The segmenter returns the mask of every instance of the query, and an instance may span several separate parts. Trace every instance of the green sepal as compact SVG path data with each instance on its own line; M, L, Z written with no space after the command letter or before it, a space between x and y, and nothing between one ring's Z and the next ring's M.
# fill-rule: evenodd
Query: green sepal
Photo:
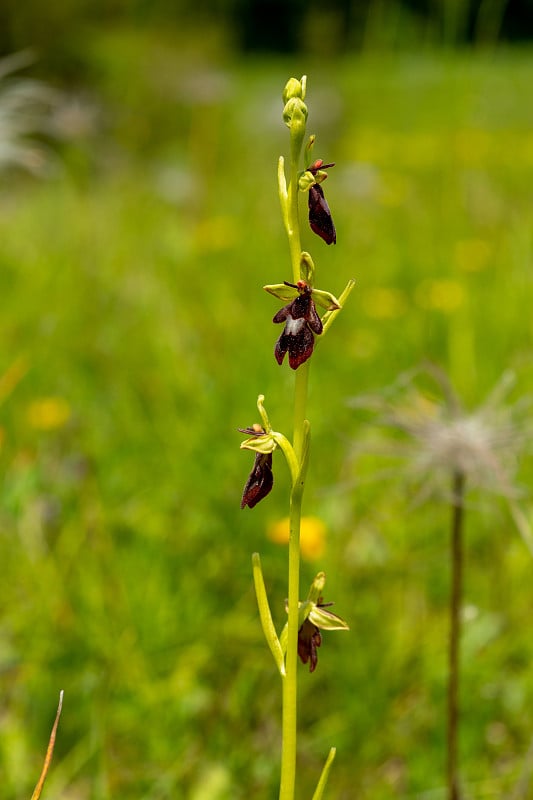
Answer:
M240 443L240 449L247 449L264 455L272 452L276 449L277 444L273 435L269 433L265 434L260 434L256 436L252 436Z
M275 284L273 285L265 285L263 289L274 296L285 302L292 300L298 296L298 291L293 287L288 286L285 284Z
M349 630L348 624L341 618L327 609L318 605L314 605L307 615L310 622L312 623L322 630Z
M323 290L313 289L313 299L315 303L328 311L332 311L341 309L341 305L338 299L331 293Z
M327 609L309 600L299 602L298 623L299 628L308 619L314 625L320 629L325 630L350 630L349 625L341 618Z

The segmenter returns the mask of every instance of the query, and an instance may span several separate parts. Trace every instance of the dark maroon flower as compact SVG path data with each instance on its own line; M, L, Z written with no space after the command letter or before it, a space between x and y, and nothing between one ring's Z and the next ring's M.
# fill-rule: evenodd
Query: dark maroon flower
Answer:
M256 423L252 426L244 429L238 429L242 433L247 434L250 438L241 443L241 448L254 450L255 454L254 465L244 488L241 503L241 509L246 506L252 508L270 493L273 486L272 461L272 453L276 446L271 435L260 425Z
M318 659L317 648L321 646L322 638L318 627L307 618L304 621L298 632L298 642L297 646L298 652L298 656L305 665L309 660L309 670L312 674L316 668Z
M320 183L314 183L309 189L308 194L309 222L311 229L325 241L329 245L336 242L336 232L329 207ZM322 160L318 159L306 170L314 175L319 171L334 166L333 163L324 165Z
M242 493L241 508L245 507L252 508L255 506L271 491L274 484L274 477L272 474L272 452L268 453L264 453L256 452L254 464ZM268 435L261 425L256 424L249 428L239 428L240 432L258 438Z
M311 356L314 348L314 334L321 334L323 327L322 322L316 310L315 304L312 298L312 290L305 281L299 281L297 285L287 283L288 286L292 286L298 290L299 294L293 301L277 312L273 319L274 324L285 322L285 327L275 346L275 358L281 366L287 351L289 355L289 366L295 370Z
M315 578L311 586L307 599L304 604L300 603L300 612L304 610L304 619L298 631L297 648L298 656L305 665L309 662L310 673L316 669L318 658L317 650L322 644L321 630L349 630L348 625L344 620L329 610L333 603L324 603L322 597L318 593L323 589L325 582L325 574L321 571Z
M244 488L241 503L241 510L246 506L252 508L260 502L265 497L269 494L273 486L272 459L272 453L261 454L256 452L253 468Z

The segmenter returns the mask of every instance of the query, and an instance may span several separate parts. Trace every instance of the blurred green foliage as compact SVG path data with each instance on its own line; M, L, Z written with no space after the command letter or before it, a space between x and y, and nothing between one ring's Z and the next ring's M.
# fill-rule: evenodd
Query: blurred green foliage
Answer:
M227 52L300 53L324 58L377 49L406 51L458 45L491 46L498 42L529 42L533 37L531 0L326 0L179 0L66 0L43 3L38 0L4 0L0 6L0 53L5 54L30 47L40 55L44 71L56 80L68 83L90 78L90 61L87 57L87 42L105 32L115 32L127 27L141 32L147 30L173 32L177 47L186 51L191 40L198 42L198 30L202 41L216 42L216 47Z
M310 409L314 445L305 509L327 523L326 556L303 567L306 584L321 567L328 575L327 593L352 632L324 638L316 674L301 673L301 797L309 796L330 744L339 747L328 794L338 800L422 797L443 785L448 570L446 506L412 507L402 471L384 479L379 457L354 467L351 451L372 435L372 420L349 409L349 398L387 385L402 371L428 357L444 365L468 405L478 403L506 368L517 368L520 393L531 392L533 108L526 101L533 79L532 54L369 56L330 63L257 59L217 61L202 56L202 42L181 48L169 37L106 31L84 42L92 91L77 98L77 138L64 135L48 183L5 172L0 187L0 424L1 428L0 583L0 770L4 799L28 797L39 773L60 687L66 694L54 762L43 797L219 800L275 796L278 778L280 686L257 619L249 554L260 551L278 627L284 623L285 551L266 537L267 525L286 514L287 471L278 458L274 492L250 514L239 510L240 494L253 459L239 450L237 428L256 422L255 397L263 392L274 427L290 432L292 375L273 361L275 303L260 286L291 278L276 194L276 161L287 145L279 95L289 74L309 73L310 130L319 135L315 156L337 162L326 187L339 238L333 249L308 233L303 240L317 264L319 286L338 294L351 276L358 282L349 304L313 357ZM464 775L473 798L506 796L518 777L532 732L531 558L497 499L474 497L467 516L467 593L461 749ZM523 485L531 484L532 464L522 464Z

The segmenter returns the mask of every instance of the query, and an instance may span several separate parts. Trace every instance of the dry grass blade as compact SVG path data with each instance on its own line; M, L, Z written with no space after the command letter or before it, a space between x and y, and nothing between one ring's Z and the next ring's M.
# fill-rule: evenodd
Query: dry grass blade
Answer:
M62 709L63 697L63 690L60 690L59 702L54 723L52 729L49 740L49 742L41 774L32 795L31 800L39 800L52 758L55 742L57 730Z

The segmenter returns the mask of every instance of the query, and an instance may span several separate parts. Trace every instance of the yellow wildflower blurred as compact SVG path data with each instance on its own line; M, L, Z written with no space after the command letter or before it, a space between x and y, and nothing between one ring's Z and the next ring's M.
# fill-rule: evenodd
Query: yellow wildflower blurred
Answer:
M441 311L445 313L451 313L455 311L464 304L465 296L465 291L462 285L455 281L447 279L440 280L426 280L420 283L416 289L415 296L416 302L421 308Z
M326 543L326 527L322 520L315 516L303 516L301 519L300 540L301 554L303 558L309 561L313 561L322 557L325 551ZM287 544L289 540L289 518L286 517L269 524L267 531L267 537L272 541L278 544Z
M27 408L27 418L30 426L36 429L45 431L52 430L63 427L68 421L71 415L71 409L66 400L60 397L45 397L32 401Z

